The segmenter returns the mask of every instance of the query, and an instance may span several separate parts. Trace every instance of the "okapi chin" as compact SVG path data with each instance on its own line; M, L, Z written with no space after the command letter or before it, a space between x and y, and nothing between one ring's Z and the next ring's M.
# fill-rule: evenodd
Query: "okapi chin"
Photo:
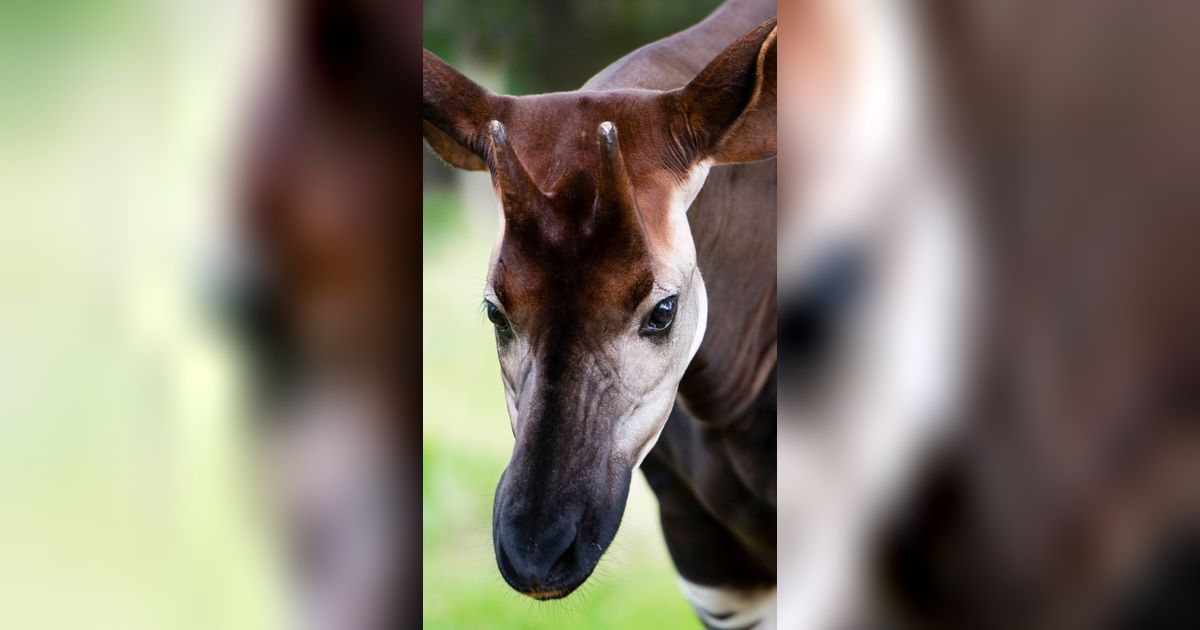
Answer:
M682 77L660 68L654 84L599 79L580 91L519 97L492 94L426 51L424 61L423 117L426 142L445 162L461 168L489 171L500 209L500 226L484 290L484 307L493 325L515 445L494 497L493 538L499 571L512 588L537 600L567 597L588 578L615 535L622 518L633 470L643 463L664 431L689 364L703 349L709 314L708 294L688 212L714 166L772 159L775 152L775 22L773 17L742 36L708 41L712 52ZM716 24L730 17L719 9ZM769 314L773 336L773 302Z

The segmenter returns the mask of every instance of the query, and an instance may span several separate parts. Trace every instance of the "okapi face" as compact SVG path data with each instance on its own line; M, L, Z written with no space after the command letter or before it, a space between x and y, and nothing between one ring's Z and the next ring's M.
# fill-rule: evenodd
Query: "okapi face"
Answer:
M423 116L426 142L448 163L463 168L490 171L502 218L484 293L484 306L494 330L516 446L494 496L493 540L500 571L511 587L538 600L565 597L587 579L618 529L633 471L653 446L670 413L680 379L703 339L708 306L686 213L712 165L770 158L775 152L775 28L773 19L734 44L682 89L666 92L627 90L563 93L524 97L495 96L425 52Z

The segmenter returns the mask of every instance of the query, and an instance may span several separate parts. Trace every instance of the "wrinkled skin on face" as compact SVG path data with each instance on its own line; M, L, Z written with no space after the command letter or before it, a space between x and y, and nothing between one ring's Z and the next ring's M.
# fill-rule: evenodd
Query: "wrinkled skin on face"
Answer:
M672 407L679 382L702 337L707 311L706 296L685 214L691 181L679 183L679 190L665 196L668 206L655 209L667 231L650 240L643 231L640 215L620 209L619 202L582 177L554 193L546 224L534 228L503 219L484 294L498 327L495 336L515 442L512 458L497 490L494 511L494 538L500 571L513 588L540 598L564 596L588 576L619 526L632 473L659 434ZM654 330L652 320L662 323L668 305L672 317L664 330Z

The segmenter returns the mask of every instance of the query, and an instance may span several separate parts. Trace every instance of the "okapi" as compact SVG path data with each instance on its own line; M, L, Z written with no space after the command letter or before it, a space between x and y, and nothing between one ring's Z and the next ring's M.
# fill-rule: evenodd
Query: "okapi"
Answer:
M1200 293L1195 273L1200 232L1200 137L1196 31L1200 26L1200 6L1193 2L1158 2L1137 9L1118 0L978 2L929 0L915 4L964 162L981 259L979 342L955 437L931 463L916 500L886 546L887 587L896 617L912 627L1022 628L1060 630L1193 628L1200 624L1200 397Z
M963 628L1064 630L1198 627L1197 569L1200 565L1200 442L1196 428L1200 367L1200 297L1194 275L1200 220L1198 89L1195 37L1200 8L1184 1L1134 7L1118 0L989 3L964 0L814 0L791 4L779 87L788 112L785 159L803 156L784 170L804 183L787 194L781 222L781 455L780 618L791 627Z
M242 264L232 298L254 380L267 493L275 510L284 563L289 627L307 630L388 630L420 626L420 518L415 506L420 496L419 313L405 298L420 292L420 156L415 119L420 31L420 4L387 0L295 0L283 5L281 47L253 111L243 160L237 211Z
M513 589L538 600L567 597L588 578L618 530L634 469L641 467L659 501L663 531L686 595L706 626L725 628L773 624L775 575L776 325L776 30L774 1L730 0L697 25L633 52L600 72L577 91L517 97L490 93L426 50L423 65L423 124L426 143L451 166L490 172L500 211L500 227L483 292L495 336L515 446L495 493L492 538L499 572Z

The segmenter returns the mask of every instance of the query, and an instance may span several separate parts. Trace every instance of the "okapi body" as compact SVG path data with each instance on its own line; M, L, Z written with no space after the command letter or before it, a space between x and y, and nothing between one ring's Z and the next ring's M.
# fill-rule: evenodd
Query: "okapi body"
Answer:
M537 600L565 597L586 580L617 531L634 468L641 467L659 500L663 530L686 594L707 626L724 628L773 623L775 571L776 325L775 2L731 0L693 28L641 48L600 72L576 92L517 97L493 95L426 51L422 110L426 142L444 161L461 168L490 170L502 220L485 287L485 307L493 324L516 445L495 496L493 538L499 570L511 587Z

